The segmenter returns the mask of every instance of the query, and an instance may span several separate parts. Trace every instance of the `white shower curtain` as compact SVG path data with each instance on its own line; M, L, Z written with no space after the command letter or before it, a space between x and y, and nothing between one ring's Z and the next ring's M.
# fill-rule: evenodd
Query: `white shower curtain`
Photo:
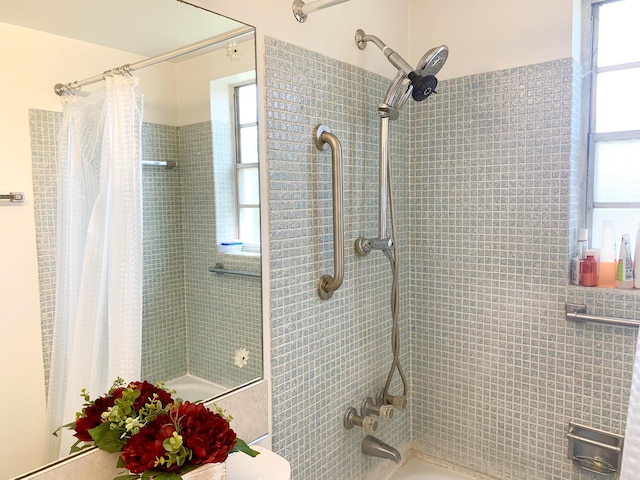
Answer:
M58 216L56 272L56 308L47 403L49 427L52 431L73 420L82 407L81 389L87 388L92 398L103 395L118 375L129 381L139 379L141 360L142 275L141 129L142 125L142 96L137 87L137 77L119 76L105 78L105 88L84 98L75 95L63 97L63 118L58 138ZM66 455L75 439L65 430L61 440L52 442L51 456Z
M620 480L637 480L640 476L640 335L639 333L636 351L631 391L624 444L622 466Z

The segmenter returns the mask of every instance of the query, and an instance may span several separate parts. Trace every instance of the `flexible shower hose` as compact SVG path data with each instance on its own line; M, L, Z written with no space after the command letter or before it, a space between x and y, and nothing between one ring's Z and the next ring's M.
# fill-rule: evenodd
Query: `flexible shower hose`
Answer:
M398 276L399 270L398 247L395 234L396 230L396 225L393 200L392 181L392 174L390 156L388 154L387 159L389 208L391 223L391 237L394 241L394 248L383 251L389 260L392 272L392 280L390 304L391 308L392 320L391 347L392 346L393 359L383 391L382 398L385 402L396 369L401 378L403 387L403 395L406 399L408 392L408 383L399 359L400 345L400 338L398 322L399 310L399 297Z

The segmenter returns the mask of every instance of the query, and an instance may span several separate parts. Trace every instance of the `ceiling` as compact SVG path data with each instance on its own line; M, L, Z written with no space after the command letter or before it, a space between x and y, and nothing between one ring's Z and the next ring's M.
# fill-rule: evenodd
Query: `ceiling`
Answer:
M145 56L155 56L242 26L241 23L176 0L103 0L99 1L83 0L0 0L0 22L6 23L80 40Z

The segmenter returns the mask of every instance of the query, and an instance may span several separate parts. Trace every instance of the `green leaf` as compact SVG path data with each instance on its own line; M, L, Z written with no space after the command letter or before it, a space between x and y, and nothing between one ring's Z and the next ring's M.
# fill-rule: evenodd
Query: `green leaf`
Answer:
M121 451L124 445L124 441L120 438L121 434L120 429L112 430L109 423L103 423L98 426L88 431L97 446L101 449L111 453L113 453Z
M114 479L112 480L128 480L139 479L140 477L139 475L129 474L127 475L120 476L114 477Z
M58 432L59 432L63 429L75 429L76 422L74 421L62 426L55 430L52 434L53 436L58 437Z
M92 447L93 445L89 443L85 443L81 440L77 440L70 448L70 453L76 453L86 449Z
M246 442L239 438L236 438L236 442L235 446L231 449L231 452L241 452L246 454L252 457L256 457L260 452L257 451L250 448Z

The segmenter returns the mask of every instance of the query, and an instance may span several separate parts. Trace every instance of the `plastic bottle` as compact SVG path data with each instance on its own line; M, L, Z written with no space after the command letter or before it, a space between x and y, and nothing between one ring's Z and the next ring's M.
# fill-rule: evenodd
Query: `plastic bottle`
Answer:
M597 262L595 258L595 251L590 249L586 251L586 258L582 265L582 285L588 287L594 287L598 285L598 266Z
M616 284L616 275L617 267L615 242L614 225L612 221L603 221L602 240L600 254L599 275L598 286L608 288L615 288Z
M618 262L616 274L616 288L626 289L630 289L634 287L634 271L632 263L630 240L629 234L624 234L621 238L620 252Z

